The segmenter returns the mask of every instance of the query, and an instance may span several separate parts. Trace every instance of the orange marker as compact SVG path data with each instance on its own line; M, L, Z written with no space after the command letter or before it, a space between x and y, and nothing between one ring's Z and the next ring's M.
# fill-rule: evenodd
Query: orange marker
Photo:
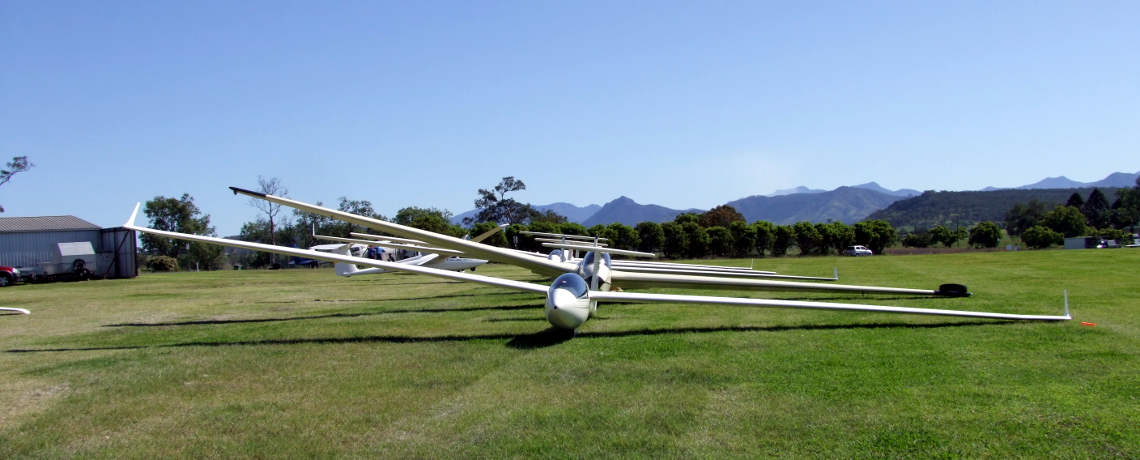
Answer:
M1084 322L1079 323L1084 326L1096 327L1096 323Z

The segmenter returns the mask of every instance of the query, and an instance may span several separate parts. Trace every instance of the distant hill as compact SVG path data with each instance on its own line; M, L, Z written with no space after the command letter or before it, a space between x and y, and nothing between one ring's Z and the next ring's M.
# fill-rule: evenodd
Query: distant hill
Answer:
M919 191L910 189L890 190L885 188L873 181L868 183L851 186L851 187L871 190L885 194L903 197L916 196L922 193ZM797 194L815 194L828 192L828 190L817 189L813 189L803 186L799 186L794 188L777 190L773 193L765 196L773 197Z
M647 205L640 204L627 197L623 196L605 204L597 213L580 223L587 227L599 224L608 225L617 222L632 226L638 223L649 221L661 223L674 220L677 215L686 212L693 212L700 213L705 211L695 209L677 210L651 204Z
M601 205L593 204L583 207L579 207L569 203L561 202L557 202L547 205L538 205L533 207L541 211L551 210L566 217L571 222L581 223L601 209ZM465 217L475 217L479 211L478 209L468 211L453 217L452 222L460 225Z
M793 194L818 193L822 193L827 192L827 190L817 189L810 189L804 186L800 186L790 189L779 189L772 193L766 196L771 197L789 195Z
M875 182L868 182L870 183L856 185L852 187L866 189L889 195L904 197L916 196L921 194L921 192L913 189L901 189L892 191L881 186Z
M1115 172L1109 175L1104 179L1097 181L1085 183L1072 180L1064 176L1054 177L1049 177L1035 183L1016 187L1012 189L1026 190L1029 189L1075 189L1080 188L1131 187L1135 185L1138 177L1140 177L1140 172L1132 173ZM1010 188L999 188L990 186L982 189L981 191L1007 190Z
M829 192L785 195L772 197L759 195L728 202L750 222L758 220L768 221L781 225L786 225L802 221L825 222L829 219L850 224L860 221L873 212L887 207L901 197L878 192L864 188L848 187L841 187Z
M1086 200L1093 188L1052 189L1012 189L985 191L939 192L927 191L918 196L897 201L884 209L871 213L866 219L884 219L896 228L907 227L916 227L929 228L939 224L952 226L957 218L959 224L965 226L984 221L1003 222L1005 213L1017 203L1026 203L1035 198L1053 206L1065 203L1074 192L1079 192ZM1109 199L1110 203L1115 200L1115 188L1109 187L1099 188Z
M561 202L557 202L549 205L533 206L541 211L550 210L566 217L571 222L581 223L602 209L601 205L593 204L583 207L579 207L569 203Z

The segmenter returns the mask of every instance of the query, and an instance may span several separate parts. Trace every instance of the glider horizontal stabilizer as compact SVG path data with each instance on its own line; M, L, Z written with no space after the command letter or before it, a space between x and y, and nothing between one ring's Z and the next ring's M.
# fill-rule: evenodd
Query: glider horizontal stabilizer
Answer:
M314 235L315 238L325 240L345 243L384 247L388 248L403 249L419 252L446 254L461 254L463 252L446 249L411 245L395 243L379 240L364 240L318 235Z

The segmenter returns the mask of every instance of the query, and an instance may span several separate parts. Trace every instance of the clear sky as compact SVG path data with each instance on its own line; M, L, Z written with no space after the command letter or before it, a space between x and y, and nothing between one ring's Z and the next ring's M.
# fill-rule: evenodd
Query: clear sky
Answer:
M369 200L386 216L405 206L446 208L457 214L472 208L476 192L511 174L529 186L516 199L532 203L602 204L620 196L673 208L707 208L739 198L801 185L825 189L876 181L889 189L964 190L1028 184L1052 175L1093 182L1113 172L1140 172L1140 2L910 2L426 2L145 1L121 2L0 0L0 161L26 154L36 166L0 188L1 217L72 214L104 226L119 226L137 201L189 193L225 236L259 214L225 187L255 188L258 175L280 178L294 199L330 204L342 196Z

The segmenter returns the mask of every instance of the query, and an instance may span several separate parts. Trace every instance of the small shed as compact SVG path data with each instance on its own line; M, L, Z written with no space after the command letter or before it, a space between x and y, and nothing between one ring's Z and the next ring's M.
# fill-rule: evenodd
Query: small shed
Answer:
M1064 239L1064 249L1096 249L1100 241L1100 237L1073 237Z
M18 217L0 218L0 266L20 267L35 267L59 257L59 243L89 242L97 257L97 271L92 271L95 276L111 278L130 278L138 276L137 263L137 239L134 231L120 227L105 229L77 217L69 216Z

